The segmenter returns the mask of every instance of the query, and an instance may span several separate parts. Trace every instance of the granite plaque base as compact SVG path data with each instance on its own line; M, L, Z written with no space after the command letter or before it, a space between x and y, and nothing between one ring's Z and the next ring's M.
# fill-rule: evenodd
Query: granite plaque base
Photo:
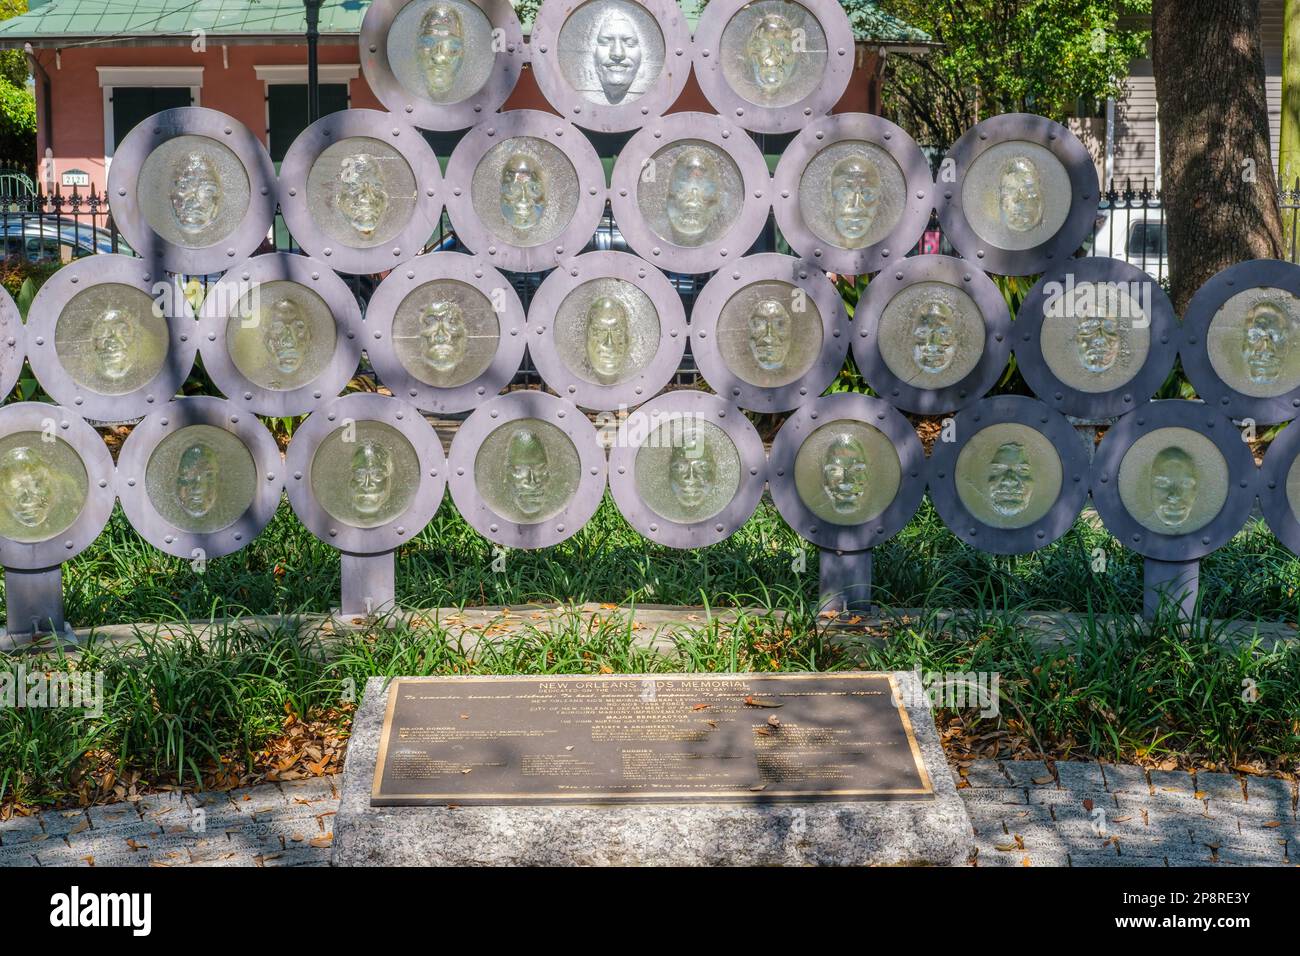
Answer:
M371 678L355 720L343 776L342 800L335 819L332 864L337 866L596 865L940 865L965 863L973 832L943 755L927 701L916 674L898 671L862 685L889 688L905 732L905 744L875 731L864 736L884 746L891 772L895 786L863 786L861 768L828 769L827 747L816 748L818 775L842 780L799 793L797 785L764 783L753 786L709 784L700 794L681 794L682 779L718 779L716 771L663 780L667 793L642 801L635 790L612 795L599 772L609 758L596 756L592 792L559 799L552 769L528 786L490 795L468 779L511 763L517 744L497 743L500 761L482 760L471 743L464 768L419 764L414 774L438 781L438 786L404 784L424 805L392 805L394 784L378 766L382 749L390 769L398 736L409 768L412 754L460 752L484 732L439 723L437 712L419 712L426 725L397 734L391 688L401 687L407 700L416 698L411 683ZM750 697L735 714L758 735L768 725L777 734L798 728L800 701L789 699L790 709L767 706L785 700L762 684L764 698ZM488 706L494 681L517 685L521 678L499 678L474 691L470 707L457 699L454 718L470 725ZM697 703L700 722L726 724L730 720ZM555 740L557 751L583 758L578 743ZM714 680L744 682L771 675L713 675ZM672 675L645 675L615 680L669 682ZM509 729L510 721L495 714L494 727ZM650 733L652 753L665 733ZM545 713L529 724L545 731ZM503 739L493 729L485 746ZM765 718L785 713L773 726ZM605 742L611 735L604 729L596 737ZM383 747L386 725L392 739ZM607 707L595 719L608 720Z

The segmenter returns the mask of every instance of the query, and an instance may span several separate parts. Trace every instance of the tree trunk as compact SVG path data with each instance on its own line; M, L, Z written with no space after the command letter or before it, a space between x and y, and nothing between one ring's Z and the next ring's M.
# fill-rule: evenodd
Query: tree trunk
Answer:
M1300 175L1300 0L1284 0L1284 21L1279 162L1279 183L1284 191L1289 190L1294 195ZM1296 210L1283 210L1283 247L1285 256L1295 262L1296 256Z
M1282 257L1281 218L1271 156L1263 58L1260 45L1258 0L1153 0L1153 60L1160 128L1162 189L1168 227L1171 291L1175 309L1181 314L1194 292L1214 274L1241 260Z

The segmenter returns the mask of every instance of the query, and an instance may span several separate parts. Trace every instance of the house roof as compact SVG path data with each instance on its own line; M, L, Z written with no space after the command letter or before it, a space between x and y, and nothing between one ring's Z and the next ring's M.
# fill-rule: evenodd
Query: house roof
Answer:
M101 45L115 43L190 43L194 31L202 30L210 37L246 42L293 41L305 33L305 15L302 0L44 0L32 0L30 12L0 23L0 47L20 46L24 41L44 45ZM928 35L877 9L875 0L840 0L851 19L857 41L886 44L928 44ZM320 31L325 42L356 37L370 0L324 0L320 14ZM699 0L680 0L680 5L693 30L704 4ZM524 21L525 33L532 23Z

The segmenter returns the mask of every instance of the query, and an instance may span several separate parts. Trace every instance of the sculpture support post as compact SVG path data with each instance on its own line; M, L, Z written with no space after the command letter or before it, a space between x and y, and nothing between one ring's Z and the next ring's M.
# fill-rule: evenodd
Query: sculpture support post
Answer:
M395 608L395 570L394 551L363 555L341 552L341 600L340 615L346 617L357 616L370 617L385 614Z
M866 614L871 612L872 550L854 551L841 551L829 549L819 549L819 612L831 612Z
M1182 616L1190 618L1194 612L1199 586L1199 560L1172 562L1146 558L1144 564L1143 619L1150 621L1154 618L1163 598L1178 608Z
M7 614L7 632L9 636L30 635L47 632L60 633L64 628L64 616L61 566L47 569L29 570L6 568L4 572Z
M304 0L306 20L306 35L308 58L308 119L309 125L320 118L318 62L319 15L323 0Z

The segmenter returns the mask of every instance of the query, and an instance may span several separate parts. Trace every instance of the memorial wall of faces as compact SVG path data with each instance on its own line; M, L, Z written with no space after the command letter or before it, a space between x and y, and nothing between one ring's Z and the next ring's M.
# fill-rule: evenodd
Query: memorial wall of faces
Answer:
M449 489L457 507L484 537L507 547L548 547L579 531L607 490L640 534L674 548L707 545L737 530L768 491L781 514L810 543L843 551L871 548L907 524L927 487L948 527L973 546L1009 554L1041 548L1068 530L1089 495L1121 542L1153 558L1195 558L1224 543L1244 522L1257 493L1280 537L1300 546L1300 438L1279 440L1260 473L1232 421L1283 422L1300 415L1300 266L1245 262L1206 284L1180 321L1152 277L1120 262L1076 257L1091 231L1099 191L1091 157L1066 128L1023 113L987 119L954 144L936 177L917 143L883 117L830 111L849 85L855 45L842 7L831 0L711 0L693 35L669 0L546 1L527 44L506 0L375 0L361 29L361 67L384 107L324 116L293 143L277 176L260 141L233 118L203 108L168 109L130 131L112 162L109 190L115 222L138 256L90 256L61 269L40 291L24 324L9 301L0 302L0 379L10 388L25 357L58 407L19 403L0 410L0 558L9 567L53 567L95 538L113 496L152 544L182 557L222 555L245 545L268 523L283 493L313 534L352 555L392 551L421 531ZM554 111L500 110L527 62ZM1179 357L1205 403L1150 401ZM89 424L133 424L115 467L94 451ZM256 255L278 207L303 252ZM990 275L1042 275L1014 317ZM667 114L692 70L716 112ZM935 213L957 255L909 255ZM198 356L224 398L177 398ZM282 454L258 416L309 415ZM587 251L608 205L629 252ZM851 355L872 394L825 394ZM1033 395L988 397L1013 357ZM927 456L909 414L942 417L945 434ZM1091 457L1069 418L1115 423ZM688 347L709 389L669 389ZM586 133L627 134L608 174ZM827 274L873 276L851 311ZM425 251L445 211L464 251ZM465 130L452 154L437 157L420 130ZM545 389L506 391L528 352ZM381 394L342 394L364 362L375 371ZM773 170L762 157L756 133L789 134ZM525 310L508 273L545 274ZM379 278L363 310L340 274ZM703 284L688 316L673 277L685 273ZM181 290L183 276L209 276L207 296L197 308ZM446 449L428 420L439 415L463 419ZM783 416L766 447L754 413Z

